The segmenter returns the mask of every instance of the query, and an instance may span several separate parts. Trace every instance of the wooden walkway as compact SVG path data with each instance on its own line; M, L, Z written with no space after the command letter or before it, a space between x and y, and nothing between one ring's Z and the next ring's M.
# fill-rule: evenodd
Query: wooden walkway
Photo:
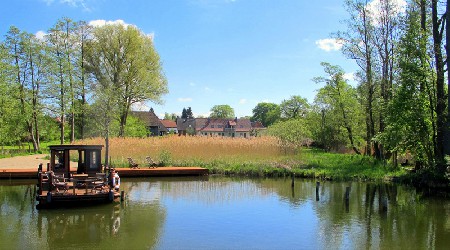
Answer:
M209 172L208 169L199 167L168 167L146 168L143 167L138 169L124 168L115 168L119 173L120 177L143 177L168 176L195 176L208 175ZM37 178L37 168L35 169L0 169L0 179L33 179Z

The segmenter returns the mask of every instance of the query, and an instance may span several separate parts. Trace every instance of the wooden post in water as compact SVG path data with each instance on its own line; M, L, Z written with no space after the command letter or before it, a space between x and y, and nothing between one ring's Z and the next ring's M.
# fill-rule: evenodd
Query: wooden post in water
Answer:
M121 199L120 197L121 201L122 202L123 202L125 198L125 196L124 198L125 194L124 191L121 191Z
M346 187L345 196L345 200L349 201L347 200L349 200L350 187Z
M319 191L320 183L318 180L316 183L316 201L319 201Z
M349 211L349 200L350 186L348 186L347 188L346 186L345 197L345 207L347 214Z
M294 183L295 173L291 173L291 177L292 179L291 183L291 187L294 187L295 184Z

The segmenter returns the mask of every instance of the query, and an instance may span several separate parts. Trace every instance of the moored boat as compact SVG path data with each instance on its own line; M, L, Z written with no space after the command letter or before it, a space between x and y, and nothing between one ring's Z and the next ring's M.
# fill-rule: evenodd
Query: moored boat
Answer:
M37 208L60 206L74 206L113 202L118 200L121 196L120 189L120 178L114 169L104 168L101 162L101 155L102 145L55 145L50 147L50 161L44 170L42 165L39 166L37 175L38 179L36 199L38 202ZM76 166L76 171L71 171L71 163ZM78 158L77 163L70 161L74 158Z

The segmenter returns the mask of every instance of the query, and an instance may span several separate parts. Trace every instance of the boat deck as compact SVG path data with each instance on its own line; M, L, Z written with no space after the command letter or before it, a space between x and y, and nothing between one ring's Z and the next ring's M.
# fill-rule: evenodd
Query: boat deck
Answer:
M115 168L119 173L120 177L144 177L167 176L187 176L206 175L209 173L208 169L199 167L159 167L153 168L143 167L138 169L126 168ZM0 178L7 179L37 179L37 167L34 169L0 169ZM75 173L75 170L70 172Z

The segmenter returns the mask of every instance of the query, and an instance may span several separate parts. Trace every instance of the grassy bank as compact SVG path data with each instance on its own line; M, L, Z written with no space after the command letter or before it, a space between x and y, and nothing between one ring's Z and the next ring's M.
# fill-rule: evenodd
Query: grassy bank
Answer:
M305 148L299 151L281 149L276 138L270 137L250 138L252 139L234 138L188 137L169 136L167 137L137 138L113 138L110 142L111 165L118 167L128 167L127 157L131 157L144 168L146 164L145 157L150 156L162 166L196 166L208 168L212 174L256 176L286 176L294 173L299 177L304 177L339 180L381 180L387 177L400 177L406 174L405 170L394 168L376 161L370 157L354 155L327 153L320 150ZM104 144L103 139L98 138L76 142L80 144Z

